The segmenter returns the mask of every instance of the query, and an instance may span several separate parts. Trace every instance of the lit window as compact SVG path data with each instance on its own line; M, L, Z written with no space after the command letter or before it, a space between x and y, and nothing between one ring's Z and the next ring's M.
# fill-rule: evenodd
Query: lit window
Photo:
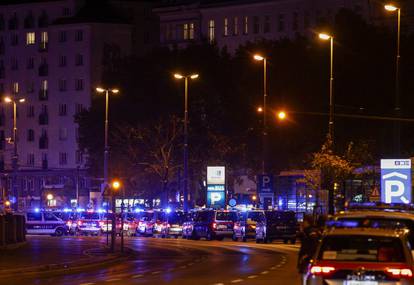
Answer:
M238 35L238 17L234 17L233 22L233 35Z
M19 83L18 82L14 82L12 86L13 86L13 94L15 94L19 93Z
M244 19L243 28L243 32L246 36L248 33L248 16L245 16Z
M189 26L188 24L184 24L183 27L183 39L186 40L189 38Z
M224 18L224 36L228 36L228 18Z
M28 32L26 35L26 43L27 45L31 45L35 44L35 33L33 32Z
M189 26L189 39L193 40L194 38L194 23L190 23Z
M47 80L43 80L41 83L41 90L48 90L48 84Z
M41 43L48 43L48 32L44 31L45 32L41 32Z
M209 20L208 29L208 38L210 43L213 43L215 39L215 21L213 20Z

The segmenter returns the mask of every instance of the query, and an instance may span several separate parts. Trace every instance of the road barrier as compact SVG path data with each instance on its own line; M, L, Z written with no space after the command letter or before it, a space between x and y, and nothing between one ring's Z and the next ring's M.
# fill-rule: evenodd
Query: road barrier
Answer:
M0 249L4 248L8 248L24 243L26 240L26 233L25 220L24 216L20 215L8 214L0 215Z

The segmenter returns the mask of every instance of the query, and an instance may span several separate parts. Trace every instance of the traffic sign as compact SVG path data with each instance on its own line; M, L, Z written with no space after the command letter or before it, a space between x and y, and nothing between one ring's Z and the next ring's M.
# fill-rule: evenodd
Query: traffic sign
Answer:
M387 203L402 203L407 204L411 203L412 198L411 177L411 159L382 159L381 162L381 201Z
M273 175L269 174L266 174L262 175L258 175L258 180L257 178L258 184L258 192L261 193L273 193Z

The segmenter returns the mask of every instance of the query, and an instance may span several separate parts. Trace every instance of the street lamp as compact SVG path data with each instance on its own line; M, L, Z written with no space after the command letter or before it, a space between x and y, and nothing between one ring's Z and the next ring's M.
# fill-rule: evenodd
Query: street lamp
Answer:
M115 192L117 192L121 186L121 184L118 180L114 180L111 184L111 195L112 215L112 220L111 243L111 251L114 252L115 250L116 228L116 214L115 201L114 196L115 198ZM108 224L107 226L107 231L108 229Z
M328 134L333 146L334 144L334 102L333 85L334 81L333 72L333 65L334 47L333 42L334 44L334 37L331 35L324 33L320 33L319 36L320 39L325 41L329 40L330 42L330 77L329 98L329 123Z
M176 73L173 77L178 80L184 79L185 86L184 99L184 177L183 194L184 198L183 205L184 212L187 213L189 208L188 203L188 80L189 78L193 80L198 78L200 74L194 74L184 75ZM167 200L168 202L168 195Z
M19 98L5 97L4 100L7 103L12 103L13 105L13 147L14 145L12 163L13 172L12 185L13 191L12 191L15 198L14 209L14 210L18 210L18 192L16 183L17 181L18 160L17 143L17 104L19 103L23 103L25 102L25 98Z
M111 88L113 89L105 89L97 86L96 91L99 93L105 93L105 128L104 149L104 189L107 187L108 183L108 162L109 152L108 139L108 135L109 119L108 121L109 113L109 93L115 94L119 94L119 89Z
M281 111L277 113L277 118L280 120L285 120L287 116L287 114L283 111Z
M396 63L395 86L395 104L394 109L396 117L400 117L401 108L400 107L400 57L401 59L400 52L400 45L401 23L401 8L396 6L392 4L388 4L384 6L385 10L390 11L388 12L393 12L397 11L397 40ZM400 156L400 142L401 138L400 131L401 133L400 126L400 122L394 122L394 146L396 155Z
M263 107L261 107L261 112L258 108L258 111L263 113L263 134L262 132L263 137L262 162L262 174L266 174L266 167L267 145L267 113L266 115L267 107L266 105L267 101L267 58L262 56L263 55L255 54L253 57L254 60L259 61L263 61Z

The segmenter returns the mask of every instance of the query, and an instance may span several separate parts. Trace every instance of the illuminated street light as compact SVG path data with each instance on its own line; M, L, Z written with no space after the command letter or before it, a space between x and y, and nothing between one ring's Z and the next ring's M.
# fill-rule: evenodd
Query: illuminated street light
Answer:
M401 57L400 52L400 48L401 26L401 9L395 5L391 4L388 4L383 7L388 11L393 12L397 11L397 40L396 61L395 84L395 102L394 107L395 117L401 117L400 96L400 61ZM394 122L394 149L395 155L400 156L401 134L401 127L400 122Z
M112 187L114 190L118 190L120 188L121 184L118 180L116 180L112 182Z
M20 103L24 103L26 99L22 98L19 98L5 97L4 100L7 103L12 103L13 105L13 147L12 166L13 170L12 183L12 191L14 196L16 200L16 203L14 203L14 210L18 210L18 197L19 195L17 187L17 179L18 161L17 140L17 104Z
M183 194L184 198L183 205L184 212L187 213L188 211L188 80L189 78L193 80L198 78L200 74L193 73L195 74L183 75L178 73L174 73L174 78L179 80L184 79L185 90L184 91L184 158L183 169L184 173L183 190ZM168 202L168 192L166 201Z
M52 194L48 194L47 196L47 200L50 200L48 201L53 200L54 196Z
M11 203L11 202L7 200L7 201L4 202L4 204L6 207L10 207Z
M255 195L253 195L252 198L253 201L256 201L257 200L257 196Z
M287 116L285 112L283 111L279 111L281 112L278 112L277 116L279 120L285 120Z
M258 107L257 110L257 112L261 113L262 111L263 113L263 108L262 107Z
M329 40L333 37L331 35L324 33L320 33L319 36L320 39L325 40Z
M258 61L262 61L266 59L262 56L257 54L253 56L254 59Z

